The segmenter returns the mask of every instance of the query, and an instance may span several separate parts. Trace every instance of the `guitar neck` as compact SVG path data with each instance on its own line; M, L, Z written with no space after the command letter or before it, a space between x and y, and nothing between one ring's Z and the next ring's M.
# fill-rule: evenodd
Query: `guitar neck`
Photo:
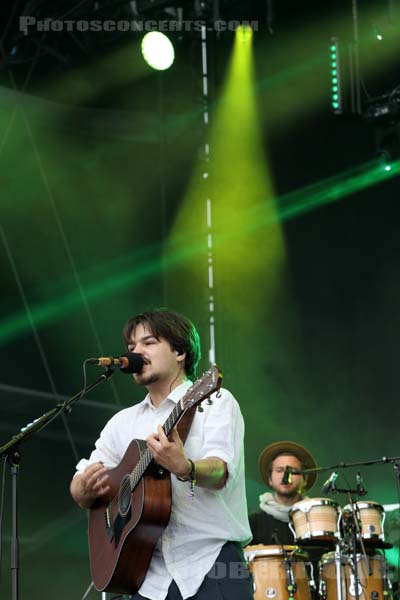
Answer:
M222 377L222 373L218 367L214 365L198 380L188 389L183 397L177 403L162 427L166 436L168 437L181 418L188 409L197 405L213 393L220 389ZM136 466L130 474L131 490L133 490L142 477L152 461L152 456L148 448L146 448Z
M131 484L131 489L135 489L134 488L143 476L150 464L153 458L148 448L146 448L142 454L140 459L133 470L130 474ZM162 427L166 436L168 437L185 412L181 405L181 401L179 401L174 408L165 422Z
M166 436L168 437L183 415L185 411L181 405L181 400L176 405L163 425L163 429Z

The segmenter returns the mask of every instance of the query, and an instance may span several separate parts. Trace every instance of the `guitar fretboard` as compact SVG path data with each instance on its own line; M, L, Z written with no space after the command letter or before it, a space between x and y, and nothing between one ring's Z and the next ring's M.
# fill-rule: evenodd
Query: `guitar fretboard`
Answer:
M142 454L140 459L133 470L130 474L130 484L131 490L132 492L137 485L152 461L152 455L147 447ZM176 405L163 425L163 429L166 436L168 437L172 430L183 415L184 411L182 407L182 398Z

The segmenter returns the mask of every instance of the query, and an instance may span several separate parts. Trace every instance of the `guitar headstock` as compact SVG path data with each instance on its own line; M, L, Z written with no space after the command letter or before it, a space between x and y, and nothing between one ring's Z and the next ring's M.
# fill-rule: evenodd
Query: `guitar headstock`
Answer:
M217 365L212 365L187 391L186 393L180 401L181 403L182 409L187 410L187 409L198 405L212 394L220 389L222 380L222 373L220 369Z

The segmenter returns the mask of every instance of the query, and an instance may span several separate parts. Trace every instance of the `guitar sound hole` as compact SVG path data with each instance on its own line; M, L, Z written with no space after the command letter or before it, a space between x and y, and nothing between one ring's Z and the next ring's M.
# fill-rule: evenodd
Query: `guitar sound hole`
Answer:
M126 475L121 482L119 493L119 511L122 516L126 516L130 508L131 500L131 494L130 479L129 475Z

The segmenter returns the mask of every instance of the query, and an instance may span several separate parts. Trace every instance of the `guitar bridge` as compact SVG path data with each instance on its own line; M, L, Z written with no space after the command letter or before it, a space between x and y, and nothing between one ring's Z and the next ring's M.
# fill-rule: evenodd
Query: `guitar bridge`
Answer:
M107 507L104 514L105 518L106 526L107 529L111 527L111 522L110 518L109 507Z
M109 508L108 506L104 513L106 530L110 543L113 538L114 534L110 512Z

